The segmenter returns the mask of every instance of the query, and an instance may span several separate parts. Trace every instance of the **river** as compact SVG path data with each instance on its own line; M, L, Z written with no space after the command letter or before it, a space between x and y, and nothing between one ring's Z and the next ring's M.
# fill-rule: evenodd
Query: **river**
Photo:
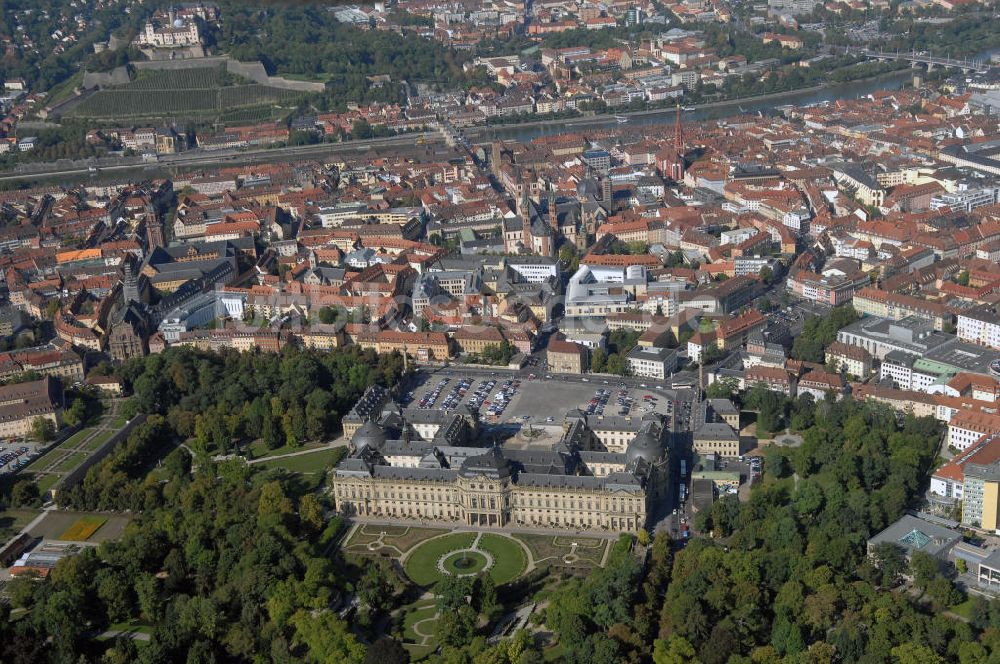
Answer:
M775 107L787 105L803 106L842 99L853 99L881 91L896 90L911 82L914 72L926 73L924 69L907 68L874 77L851 82L769 95L757 99L720 102L705 104L683 114L684 122L718 119L744 113L771 112ZM465 133L476 142L482 143L497 138L516 141L529 141L537 136L552 135L585 129L673 124L676 110L671 107L659 110L626 113L630 118L628 124L619 124L612 114L544 122L504 126L469 128ZM978 54L974 59L989 61L994 54L1000 53L1000 49L992 49Z
M912 80L914 70L909 68L872 78L846 83L770 95L762 99L712 103L697 107L691 111L683 112L684 122L707 120L730 116L743 112L751 113L772 111L777 106L789 105L802 106L841 99L853 99L879 91L900 89ZM559 121L469 129L465 132L477 142L490 140L494 137L508 141L529 141L538 136L553 135L585 129L644 126L673 123L676 111L672 107L660 110L628 113L629 120L628 124L618 124L613 115L575 118Z

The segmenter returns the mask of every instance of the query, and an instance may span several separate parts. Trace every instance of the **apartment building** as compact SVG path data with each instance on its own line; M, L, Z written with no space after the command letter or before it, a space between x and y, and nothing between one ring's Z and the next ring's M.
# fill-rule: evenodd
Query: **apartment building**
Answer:
M854 294L853 305L858 314L875 316L898 321L910 316L916 316L928 319L932 322L934 330L942 331L946 323L951 323L953 318L944 305L939 303L926 301L919 298L879 290L875 288L869 287L860 290Z
M1000 350L1000 308L994 305L985 305L959 313L957 317L956 334L960 340Z
M958 411L951 419L948 425L948 445L961 451L965 450L985 436L1000 434L1000 415L982 412L970 411Z

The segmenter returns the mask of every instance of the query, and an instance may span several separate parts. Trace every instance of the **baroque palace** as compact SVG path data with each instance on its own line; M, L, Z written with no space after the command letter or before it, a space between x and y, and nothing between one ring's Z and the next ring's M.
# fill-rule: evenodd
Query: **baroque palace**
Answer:
M462 523L471 526L635 531L645 526L653 505L668 491L668 427L663 419L653 414L637 418L615 417L589 423L587 415L575 410L566 414L561 439L549 448L509 449L496 445L476 446L479 431L477 413L449 414L441 411L399 408L380 387L371 387L344 421L345 433L351 436L351 453L332 470L331 489L341 513L366 517Z

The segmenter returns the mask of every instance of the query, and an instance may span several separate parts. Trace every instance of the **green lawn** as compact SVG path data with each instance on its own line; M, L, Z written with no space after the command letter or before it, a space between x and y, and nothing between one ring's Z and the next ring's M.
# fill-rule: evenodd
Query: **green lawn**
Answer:
M409 641L420 642L422 637L413 630L413 625L418 622L431 618L436 614L437 608L435 603L431 602L416 605L416 608L406 614L404 619L403 634L405 639ZM426 632L429 630L421 630Z
M92 428L85 428L74 434L63 443L60 447L64 446L69 447L74 447L80 444L86 438L93 433L94 429Z
M49 490L61 479L61 475L50 473L39 476L35 476L39 478L35 480L40 492L43 494Z
M118 415L112 423L112 428L117 429L121 429L127 424L128 420L124 415Z
M51 469L56 472L70 472L82 463L86 457L86 453L80 452L74 452L65 457Z
M487 566L488 562L486 557L480 553L474 551L472 552L457 552L447 557L443 561L443 567L452 574L463 575L476 574L481 571Z
M392 547L389 552L394 549L402 555L422 542L437 536L446 534L450 531L441 529L399 526L391 526L368 524L363 524L357 529L352 537L342 545L344 549L349 549L353 552L363 554L368 552L367 545L379 539L382 532L386 533L381 540L386 547Z
M512 536L528 546L537 564L559 564L565 556L573 552L579 557L576 565L599 565L607 546L608 540L595 538L526 534L520 533ZM574 551L572 546L574 542L578 545Z
M69 453L60 446L50 450L42 456L35 459L29 464L28 468L39 469L43 469L59 460Z
M111 624L106 631L112 631L121 632L127 634L153 634L153 626L143 624L126 622ZM96 637L96 641L105 641L114 639L124 635L104 637L103 634ZM149 642L136 639L134 642L141 647Z
M38 510L24 509L7 509L0 511L0 541L5 542L12 537L40 513Z
M527 567L527 558L520 544L509 537L492 534L484 534L480 540L478 548L491 554L494 560L494 566L488 571L497 585L510 582L519 577Z
M154 629L151 625L140 624L132 622L122 622L110 625L107 631L125 631L135 633L139 633L152 634Z
M971 598L967 598L966 600L956 605L949 607L950 611L968 620L971 620L971 610L973 602Z
M61 84L53 87L45 101L45 106L54 106L67 100L74 96L75 89L81 85L83 81L83 70L75 74Z
M436 620L431 620L437 611L436 603L422 602L417 604L405 614L404 619L403 631L404 645L410 653L412 660L416 661L432 653L437 648L437 643L431 638L425 638L422 634L433 635ZM420 625L422 635L417 633L413 628L415 624L422 621L427 621Z
M405 567L406 573L416 584L424 586L432 585L442 578L437 566L438 560L443 556L454 551L470 547L475 538L474 533L456 533L427 541L416 548L407 560Z
M261 438L249 444L250 458L254 459L258 459L297 452L310 449L321 447L324 443L314 442L306 443L300 446L293 446L287 445L273 449L268 449Z
M427 528L421 528L409 527L404 533L392 534L390 527L376 526L372 526L367 532L380 531L385 530L387 534L384 540L384 544L390 544L396 548L401 552L405 553L421 542L436 536L444 534L448 532L447 530Z
M108 441L117 432L113 431L105 431L95 436L91 441L89 441L83 449L90 451L96 450Z
M271 460L253 465L267 469L283 468L291 472L306 473L323 473L335 458L344 453L338 448L333 449L324 449L302 455Z
M84 515L77 519L57 537L59 540L87 542L107 521L107 517L96 515Z

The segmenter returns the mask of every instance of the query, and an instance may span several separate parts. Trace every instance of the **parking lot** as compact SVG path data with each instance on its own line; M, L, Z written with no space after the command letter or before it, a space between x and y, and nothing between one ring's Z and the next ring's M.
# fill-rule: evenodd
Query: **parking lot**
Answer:
M37 456L39 447L36 443L28 441L22 438L16 439L6 439L0 442L0 473L14 472L26 465L29 461Z
M594 416L609 415L639 416L654 411L666 415L672 412L672 404L665 396L648 388L621 388L613 379L573 382L538 377L500 375L493 377L473 375L465 376L460 375L432 375L407 397L408 407L453 410L467 403L479 408L485 421L491 423L532 422L536 424L561 423L567 411L577 409Z
M740 477L740 484L737 490L727 491L736 496L742 501L748 500L752 486L761 479L763 458L759 456L745 456L738 459L733 458L721 459L718 463L717 470L738 473ZM718 497L725 495L726 491L720 490Z
M482 415L493 420L501 420L522 383L521 379L510 377L483 378L443 376L429 380L421 389L412 391L407 397L408 405L423 409L456 410L464 404L479 409Z

